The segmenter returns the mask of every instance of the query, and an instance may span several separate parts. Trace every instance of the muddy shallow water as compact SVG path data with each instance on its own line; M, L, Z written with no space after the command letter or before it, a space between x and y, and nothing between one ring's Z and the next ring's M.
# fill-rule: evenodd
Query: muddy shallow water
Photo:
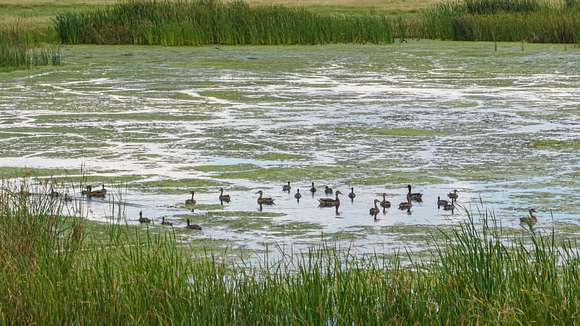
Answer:
M85 163L93 182L123 183L123 201L127 203L122 222L135 223L139 211L159 222L162 215L181 226L188 217L205 228L191 237L233 241L233 245L257 248L267 241L288 244L310 244L324 237L357 239L357 245L369 249L393 248L411 242L412 235L420 234L421 226L448 224L467 218L460 208L452 214L436 208L436 199L454 189L460 190L459 204L470 209L482 201L500 216L504 224L514 226L530 206L540 211L540 226L552 219L580 225L580 51L553 45L527 45L523 53L520 44L500 44L499 53L493 53L493 44L419 41L400 46L220 47L189 48L80 46L65 48L65 66L0 74L0 167L78 168ZM352 184L358 194L354 202L343 196L339 216L331 209L319 209L316 201L326 184L347 194ZM424 194L425 202L414 206L410 214L395 208L404 198L408 182ZM374 198L385 191L394 206L375 220L367 214ZM87 203L90 219L110 222L108 202L95 199ZM259 188L275 198L276 205L259 212L255 193ZM232 204L220 207L216 191L222 185L233 198ZM197 190L198 207L193 211L182 206L190 190ZM293 181L291 195L281 191L283 182ZM311 180L320 188L313 199L308 191ZM298 204L292 195L298 186L305 196Z

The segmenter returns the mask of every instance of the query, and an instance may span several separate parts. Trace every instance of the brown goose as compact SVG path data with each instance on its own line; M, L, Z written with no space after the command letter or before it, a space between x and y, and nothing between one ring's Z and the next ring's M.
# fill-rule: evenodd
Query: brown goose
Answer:
M222 203L223 202L229 203L231 199L229 194L224 194L224 189L222 188L220 188L220 192L219 199Z
M380 211L380 210L377 205L379 202L380 204L380 200L376 199L374 201L374 207L371 208L369 212L370 214L376 218L376 217Z
M448 193L448 199L449 197L452 201L452 202L457 200L458 198L458 192L455 188L455 190L453 190L453 192Z
M383 199L380 203L381 207L386 208L390 208L391 206L391 202L387 200L386 199L386 193L381 194L383 195Z
M185 205L194 205L196 204L196 200L194 199L195 191L191 191L191 198L186 200L185 203Z
M337 190L335 193L335 198L320 198L319 201L319 207L338 207L340 206L340 202L339 195L343 195L342 194L341 192Z
M453 211L455 208L454 204L449 202L443 206L443 209L447 211Z
M139 215L139 223L143 224L147 224L151 223L151 219L145 217L144 218L142 213L140 210Z
M356 196L356 195L354 191L354 189L355 188L351 187L351 191L348 195L348 196L352 201Z
M412 206L412 204L409 197L408 197L406 202L401 202L399 205L399 209L402 210L409 210Z
M187 219L187 223L186 228L192 230L196 230L201 231L202 229L202 227L200 225L196 224L190 224L190 221L191 220Z
M421 202L422 200L422 193L412 193L412 187L410 184L406 187L408 187L408 192L407 196L410 201L414 201Z
M536 214L535 216L536 210L533 208L529 210L529 217L521 217L520 220L521 223L532 224L538 223L537 222L538 220Z
M98 190L92 190L92 186L90 185L89 185L85 188L87 189L86 193L87 197L92 197L103 198L106 196L107 190L106 190L104 185L102 185L102 189Z
M165 217L162 217L162 221L161 224L167 226L171 226L174 224L170 223L172 222L166 221Z
M446 200L444 200L440 199L440 196L438 196L437 201L438 210L440 207L444 207L450 203Z
M257 199L257 203L260 205L273 205L274 203L274 199L270 197L263 197L263 191L261 190L255 193L258 194L259 194L259 198Z
M300 189L297 189L297 191L295 195L294 196L295 199L299 200L302 196L300 193Z
M316 188L315 187L314 182L312 182L310 190L311 193L315 193L316 192Z

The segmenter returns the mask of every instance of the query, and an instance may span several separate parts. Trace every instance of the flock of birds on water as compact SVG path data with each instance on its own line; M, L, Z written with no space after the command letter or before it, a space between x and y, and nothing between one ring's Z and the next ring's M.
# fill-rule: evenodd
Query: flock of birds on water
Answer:
M334 197L326 197L318 199L319 207L335 207L337 215L341 203L340 196L344 194L338 190L334 191L329 186L325 186L324 192L327 196L334 194ZM408 184L407 188L406 201L399 203L398 208L401 210L405 210L410 214L414 202L423 202L423 194L419 192L412 192L412 186ZM437 208L453 212L459 195L457 189L447 194L448 200L437 196ZM382 200L378 199L374 199L374 206L370 208L369 213L376 220L380 210L379 205L384 211L392 206L391 202L386 199L387 194L382 192ZM107 195L107 190L103 184L101 189L95 190L90 185L80 194L90 197L103 198ZM265 197L263 191L261 190L255 193L258 195L257 202L261 211L263 205L274 205L274 199L271 197ZM519 218L521 222L529 225L537 223L536 209L529 209L529 216ZM220 187L219 198L220 204L230 203L231 199L230 195L224 193L224 189ZM197 202L194 197L196 192L191 190L191 198L185 200L185 206L194 207ZM143 216L142 212L139 212L139 223L148 224L152 222L152 219ZM188 218L186 228L193 230L202 230L201 226L197 224L192 224ZM290 182L282 186L282 191L290 193L292 188ZM352 202L357 196L356 195L352 186L348 196ZM313 181L309 190L313 197L317 190ZM174 226L171 222L162 217L161 225ZM299 189L297 189L294 198L299 202L302 197ZM58 193L54 192L50 194L58 195Z

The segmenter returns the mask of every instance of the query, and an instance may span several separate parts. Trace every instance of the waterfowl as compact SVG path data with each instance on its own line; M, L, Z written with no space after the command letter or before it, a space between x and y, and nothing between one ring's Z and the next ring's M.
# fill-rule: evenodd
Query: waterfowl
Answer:
M380 211L380 210L377 205L379 202L380 204L380 200L376 199L374 201L374 207L371 208L369 212L370 214L371 215L376 217Z
M319 206L322 207L336 207L340 206L340 202L339 195L343 194L341 192L337 190L335 193L335 198L320 198L319 201Z
M448 199L449 197L452 201L456 201L458 197L458 192L455 188L455 190L453 190L453 192L448 193Z
M196 204L196 200L194 199L195 191L191 191L191 198L186 200L185 203L185 205L194 205Z
M219 199L222 203L223 202L229 203L231 199L229 194L224 194L224 189L222 188L220 188L220 192Z
M451 210L452 212L455 208L455 207L453 203L449 203L449 202L444 205L443 204L443 209L447 211Z
M261 190L255 193L260 195L259 196L257 200L257 203L260 205L273 205L274 203L274 199L270 197L263 197L263 191Z
M520 220L521 223L533 224L537 223L537 216L535 215L536 211L536 210L532 208L532 209L529 210L529 217L521 217Z
M300 193L300 189L297 189L297 191L295 195L294 196L298 201L302 196Z
M351 191L348 195L348 196L352 201L356 196L355 192L354 194L354 189L355 188L351 187Z
M414 201L421 202L422 200L422 193L412 193L412 187L410 184L406 187L408 187L408 192L407 196L409 201Z
M162 220L161 225L171 226L174 225L170 222L165 220L165 217L162 217Z
M310 190L311 193L315 193L316 192L316 188L315 187L314 182L312 182Z
M438 195L437 202L438 209L443 206L444 207L450 203L446 200L444 200L440 199L440 195L439 197Z
M390 208L391 206L391 205L390 201L386 200L386 193L381 194L383 195L383 199L380 203L381 207L386 208Z
M202 227L200 225L196 224L190 224L190 220L188 219L187 218L187 223L186 227L187 229L196 230L200 230L198 231L202 230Z
M412 206L410 199L409 197L407 201L408 202L401 202L399 205L399 209L402 210L409 210Z
M290 192L291 189L290 182L289 180L288 183L285 185L284 185L282 189L284 190L282 191Z
M89 197L94 197L103 198L106 196L107 190L106 190L104 185L102 185L102 189L100 190L92 190L92 186L88 184L86 194Z
M332 188L331 188L327 186L325 186L325 194L333 194L333 192Z
M139 223L146 224L150 223L151 221L151 219L145 217L144 218L142 213L140 210L139 215Z

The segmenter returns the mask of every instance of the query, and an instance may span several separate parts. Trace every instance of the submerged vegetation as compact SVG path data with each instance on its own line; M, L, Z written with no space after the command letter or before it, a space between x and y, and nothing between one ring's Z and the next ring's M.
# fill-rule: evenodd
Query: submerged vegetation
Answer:
M96 239L88 222L82 218L64 217L61 200L47 194L30 196L3 188L0 192L0 286L0 321L10 324L116 324L129 322L139 324L161 323L224 324L387 324L391 323L420 324L471 324L483 321L502 324L576 324L580 305L579 243L557 239L553 231L545 235L533 230L524 231L518 235L503 230L490 213L481 213L480 219L471 218L434 238L430 261L418 261L409 253L410 263L404 264L401 256L355 256L337 247L324 245L300 254L289 254L262 264L228 262L227 257L194 252L186 245L180 244L172 231L155 235L149 231L111 225L102 239Z

